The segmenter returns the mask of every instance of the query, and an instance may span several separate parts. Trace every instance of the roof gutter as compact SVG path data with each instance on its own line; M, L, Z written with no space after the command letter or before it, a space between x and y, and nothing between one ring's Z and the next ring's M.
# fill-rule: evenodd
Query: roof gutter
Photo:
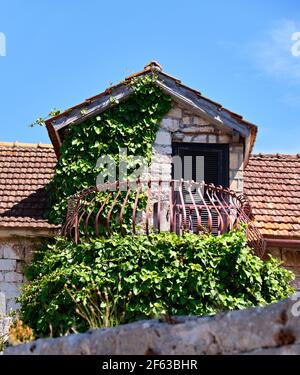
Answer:
M265 238L265 240L267 243L267 247L289 247L287 248L295 247L300 249L300 239L285 239L269 238Z

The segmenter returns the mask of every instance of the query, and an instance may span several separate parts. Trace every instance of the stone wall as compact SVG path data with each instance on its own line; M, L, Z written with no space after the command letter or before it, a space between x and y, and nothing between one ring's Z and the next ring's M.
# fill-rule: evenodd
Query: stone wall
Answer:
M34 240L23 238L8 239L0 239L0 316L5 316L18 309L18 305L16 302L16 297L18 297L20 293L20 286L25 282L23 269L25 264L30 262L32 256L32 252L36 244L36 240Z
M222 313L213 317L175 317L163 320L156 320L144 321L108 329L93 330L83 334L76 334L59 338L41 339L25 345L7 348L4 353L8 355L113 355L174 355L178 354L185 355L254 354L300 354L300 317L299 302L292 300L286 300L273 305L237 311Z
M225 128L220 129L199 116L194 114L189 110L174 102L172 108L165 117L161 120L160 128L156 135L156 139L153 145L152 160L152 178L158 178L159 174L162 179L170 179L172 170L171 166L172 160L172 143L178 142L185 143L220 144L229 144L229 166L230 188L238 192L242 193L243 189L243 173L244 151L244 145L238 134Z
M283 262L283 266L294 273L296 278L293 284L299 291L300 289L300 248L294 248L276 247L272 247L267 249L266 254L270 254L275 257L279 259Z

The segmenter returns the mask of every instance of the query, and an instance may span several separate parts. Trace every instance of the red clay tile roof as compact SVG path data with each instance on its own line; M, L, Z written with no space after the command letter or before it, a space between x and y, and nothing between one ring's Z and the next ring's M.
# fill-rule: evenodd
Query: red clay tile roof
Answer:
M16 143L0 143L0 229L7 228L36 229L51 229L56 227L44 219L44 214L48 206L48 198L45 187L53 176L56 158L52 145L40 145Z
M265 237L270 237L294 239L300 239L300 155L264 155L260 154L258 155L252 155L245 171L244 182L244 188L252 206L258 228Z
M51 229L58 228L44 219L44 214L48 206L48 199L45 187L53 176L56 159L53 147L49 145L40 145L9 143L0 143L0 229L6 228L35 229ZM293 239L300 239L300 155L260 155L251 155L250 160L245 172L244 188L252 206L256 221L256 225L265 237L269 237Z

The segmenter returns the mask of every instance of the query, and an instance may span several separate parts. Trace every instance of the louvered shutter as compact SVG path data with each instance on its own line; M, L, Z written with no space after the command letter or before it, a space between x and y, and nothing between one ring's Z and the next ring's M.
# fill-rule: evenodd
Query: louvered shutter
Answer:
M228 145L213 145L191 144L182 144L174 146L174 155L179 155L182 159L183 172L182 174L185 180L193 180L199 182L203 179L203 172L199 161L199 157L204 157L204 181L216 185L228 186ZM186 211L187 226L192 232L197 232L198 223L195 208L187 207L193 203L187 188L183 185L183 191L184 203L187 204ZM205 202L210 208L212 219L212 233L216 235L218 234L220 225L218 214L211 203L208 197L204 193ZM206 208L202 207L200 214L201 220L201 226L208 229L209 215ZM176 219L178 231L180 227L183 227L183 213L178 211L177 212ZM196 204L204 206L204 202L200 198L198 194L194 192L193 196ZM181 204L180 198L177 192L176 203Z

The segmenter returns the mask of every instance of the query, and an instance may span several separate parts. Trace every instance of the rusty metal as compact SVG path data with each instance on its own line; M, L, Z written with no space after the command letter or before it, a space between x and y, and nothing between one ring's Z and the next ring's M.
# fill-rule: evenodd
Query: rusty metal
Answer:
M95 186L85 190L69 199L67 216L62 231L63 236L72 238L77 244L80 240L81 236L86 237L92 236L109 235L114 231L118 230L123 234L130 233L149 234L153 232L167 231L174 232L180 235L187 231L197 233L212 233L217 236L226 233L243 223L247 225L247 235L249 244L261 258L265 253L266 243L253 222L250 204L244 195L239 195L230 189L219 186L191 181L177 180L141 180L135 181L125 181ZM123 214L129 210L129 215Z

